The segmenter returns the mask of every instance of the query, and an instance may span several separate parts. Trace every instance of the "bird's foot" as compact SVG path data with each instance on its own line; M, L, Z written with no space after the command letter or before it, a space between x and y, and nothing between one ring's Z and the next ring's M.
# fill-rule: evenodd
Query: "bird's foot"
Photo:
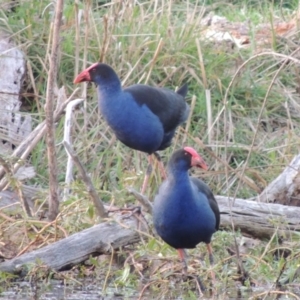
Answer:
M191 275L184 274L183 277L183 281L194 280L195 280L197 285L200 292L201 293L205 292L206 291L206 287L205 286L202 282L201 278L199 276Z

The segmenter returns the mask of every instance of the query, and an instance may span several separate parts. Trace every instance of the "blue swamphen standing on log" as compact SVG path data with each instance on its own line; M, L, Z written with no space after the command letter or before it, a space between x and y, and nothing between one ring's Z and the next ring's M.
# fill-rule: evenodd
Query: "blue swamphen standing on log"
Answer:
M94 82L97 86L99 108L104 118L119 140L127 146L133 149L145 152L149 155L149 163L142 188L142 194L145 191L151 170L151 154L155 154L160 164L160 168L164 170L157 151L169 147L177 127L187 119L189 112L189 107L185 101L188 88L186 84L184 85L176 92L167 89L138 84L122 89L120 79L114 70L109 65L101 63L96 63L91 66L82 72L75 78L74 83L78 83L86 81Z
M211 243L210 245L212 235L218 230L220 221L220 214L218 205L209 187L202 181L194 177L189 177L188 170L194 166L207 170L208 168L201 156L192 147L186 147L173 153L168 165L168 177L162 184L154 200L153 213L154 226L159 236L168 244L177 250L180 258L184 265L184 271L186 274L187 266L185 248L195 248L198 243L203 242L207 244L210 263L213 264L213 257Z

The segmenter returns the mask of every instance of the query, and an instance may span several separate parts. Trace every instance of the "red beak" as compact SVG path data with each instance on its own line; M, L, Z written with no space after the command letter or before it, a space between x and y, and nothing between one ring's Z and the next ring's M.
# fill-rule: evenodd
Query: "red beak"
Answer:
M77 76L74 80L75 85L77 83L88 81L91 81L91 78L89 73L89 69L87 69L83 71L78 75Z
M205 170L208 170L208 166L205 162L201 156L196 157L194 156L193 156L191 161L191 165L194 166L201 168Z

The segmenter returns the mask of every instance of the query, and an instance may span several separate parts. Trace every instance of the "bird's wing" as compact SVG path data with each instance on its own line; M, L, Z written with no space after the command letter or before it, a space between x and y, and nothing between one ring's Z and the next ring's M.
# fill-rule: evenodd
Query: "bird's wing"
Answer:
M186 96L187 90L187 85L182 86L177 93L173 91L166 89L153 87L145 85L133 85L129 87L124 89L124 92L130 93L136 102L140 105L145 105L156 115L157 115L163 125L165 132L173 131L178 125L186 120L188 116L189 111L189 107L185 101L184 97Z
M198 191L205 194L209 202L209 204L211 208L215 215L216 221L216 230L220 229L219 228L220 222L220 213L218 205L216 200L212 192L208 186L201 180L197 178L193 177L190 177L191 180L196 187L197 187Z

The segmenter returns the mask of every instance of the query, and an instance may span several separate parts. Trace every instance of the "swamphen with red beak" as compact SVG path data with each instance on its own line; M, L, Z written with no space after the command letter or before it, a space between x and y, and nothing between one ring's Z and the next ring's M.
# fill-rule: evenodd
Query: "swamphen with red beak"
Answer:
M184 99L187 93L188 88L185 84L176 92L167 89L154 87L147 85L138 84L122 89L120 80L117 74L109 65L101 63L96 63L91 66L82 72L75 78L74 83L79 83L85 81L93 81L98 87L98 102L101 113L119 140L130 148L142 151L149 154L149 164L142 188L142 194L145 191L149 176L151 172L151 154L155 154L161 164L159 156L156 151L165 149L170 146L173 137L178 126L187 119L189 112L189 108Z
M198 243L202 242L206 243L209 254L210 263L213 264L213 258L212 249L210 244L213 233L219 229L220 215L218 205L209 187L202 181L194 177L189 177L188 170L194 166L207 170L208 168L201 156L192 147L186 147L173 153L168 165L168 177L162 184L154 200L153 211L154 226L159 236L168 244L177 250L184 265L184 271L186 274L187 266L184 248L195 248Z

